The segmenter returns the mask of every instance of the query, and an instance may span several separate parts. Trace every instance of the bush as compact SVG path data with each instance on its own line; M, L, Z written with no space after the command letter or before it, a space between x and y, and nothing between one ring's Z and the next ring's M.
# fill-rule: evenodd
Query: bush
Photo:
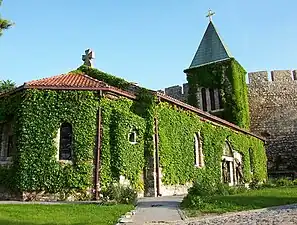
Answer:
M247 190L246 188L242 186L238 187L229 186L229 185L218 182L217 183L213 182L210 182L210 181L206 179L200 178L193 185L190 189L189 188L188 194L183 200L181 204L182 207L187 208L204 208L209 202L211 196L218 195L222 196L238 194L239 193L246 192Z
M102 191L103 196L101 196L103 201L115 201L116 203L125 204L134 204L136 201L137 197L137 193L131 186L123 185L122 185L118 183L111 183L106 190Z
M282 179L277 179L276 181L276 185L279 186L293 186L293 181L286 178L280 178Z

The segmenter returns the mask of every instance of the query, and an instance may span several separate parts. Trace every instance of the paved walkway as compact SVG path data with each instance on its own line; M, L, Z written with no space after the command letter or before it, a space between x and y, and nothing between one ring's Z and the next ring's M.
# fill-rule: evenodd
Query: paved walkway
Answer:
M177 221L181 220L181 216L178 207L183 198L182 196L171 196L169 197L147 198L143 198L139 199L137 205L136 210L136 214L132 217L133 225L141 225L147 223L159 223L164 222Z

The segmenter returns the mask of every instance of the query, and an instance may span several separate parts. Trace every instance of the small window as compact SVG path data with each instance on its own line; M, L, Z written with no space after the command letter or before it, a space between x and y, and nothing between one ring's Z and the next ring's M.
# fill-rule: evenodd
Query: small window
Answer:
M206 93L206 89L204 88L201 89L202 103L203 111L207 111L207 106Z
M136 144L137 142L137 135L135 130L133 130L129 133L129 137L127 138L129 138L129 142L132 144Z
M204 166L204 162L202 148L201 140L199 132L198 134L197 132L194 136L194 148L195 152L194 150L195 158L195 166L198 167L202 167Z
M60 141L59 156L59 160L72 160L72 154L73 154L72 150L73 135L72 128L71 124L67 123L63 123L61 126L60 131Z
M214 89L209 89L210 97L211 110L215 110L215 98Z

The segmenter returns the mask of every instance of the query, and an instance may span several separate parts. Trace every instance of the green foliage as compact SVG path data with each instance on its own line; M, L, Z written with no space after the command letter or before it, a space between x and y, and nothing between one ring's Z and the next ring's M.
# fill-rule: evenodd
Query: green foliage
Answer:
M293 186L293 181L286 178L280 178L282 179L277 179L275 182L277 186Z
M51 193L60 193L66 196L76 191L84 193L93 186L93 161L94 155L98 107L102 107L102 139L101 162L101 172L100 176L102 188L106 187L114 181L118 181L120 175L124 175L137 190L144 188L141 179L144 164L144 146L145 120L134 112L133 101L122 98L114 100L103 98L99 101L95 93L86 91L51 91L27 90L22 94L14 95L14 97L2 98L0 102L0 120L7 120L12 114L16 125L18 155L15 157L14 164L8 168L0 167L0 185L24 191L45 191ZM58 150L55 141L59 127L64 122L69 122L73 128L73 134L74 158L71 164L56 160ZM128 136L131 131L135 131L137 136L137 143L131 144L128 140Z
M232 59L227 61L211 64L197 68L189 73L187 76L189 86L189 90L188 103L194 106L197 106L198 100L196 94L198 90L198 86L201 87L217 89L221 90L223 104L225 109L221 117L243 128L249 128L249 110L248 105L247 86L245 82L245 76L246 72L241 66L235 59Z
M83 72L83 73L96 79L107 83L108 84L112 86L117 87L121 89L127 89L130 85L130 83L121 78L117 77L107 73L101 71L97 69L82 65L77 70L77 72ZM73 72L75 72L74 70Z
M206 122L202 122L196 114L186 111L180 109L167 103L160 103L157 107L157 114L159 121L159 134L160 156L160 162L162 170L162 182L168 185L179 184L183 184L194 181L199 177L207 178L210 182L221 183L221 163L224 145L227 139L233 149L242 154L243 158L243 165L244 181L249 182L253 179L260 181L266 180L267 173L266 170L266 156L263 142L253 137L245 135L241 133L236 133L232 130L226 127L215 126ZM205 167L201 168L195 167L194 138L194 134L200 132L202 144L202 149L204 156Z
M0 36L2 35L4 30L9 29L13 24L11 21L4 19L0 17ZM2 3L2 0L0 0L0 7Z
M0 93L7 92L12 90L16 88L16 85L13 81L9 80L3 80L1 81L0 82Z
M96 120L98 105L97 99L93 92L81 91L51 91L27 90L23 95L22 101L20 106L21 116L19 119L20 132L18 136L17 147L19 154L18 179L18 188L23 191L45 191L51 193L56 193L58 192L67 193L72 190L85 191L92 186L93 170L93 154L95 142L94 141L96 133ZM67 122L72 125L73 133L73 145L74 151L72 163L64 163L57 160L58 147L55 141L60 126L63 122Z
M101 184L103 188L107 187L114 180L118 181L120 175L124 175L131 183L134 188L140 187L140 178L144 165L144 143L145 121L144 119L133 112L133 102L124 98L120 98L115 100L104 98L99 102L102 109L103 136L102 139L101 162ZM136 131L137 143L131 144L128 140L128 135L132 130Z
M108 187L103 193L103 199L108 200L113 200L117 203L122 204L135 204L136 202L137 196L137 192L130 186L126 185L122 185L118 183L111 183Z
M189 189L188 194L183 200L181 206L184 208L204 208L207 204L208 203L211 196L224 196L237 194L245 192L247 192L247 189L243 187L230 187L229 185L221 183L222 182L213 182L210 180L206 178L200 177L194 182L193 186Z

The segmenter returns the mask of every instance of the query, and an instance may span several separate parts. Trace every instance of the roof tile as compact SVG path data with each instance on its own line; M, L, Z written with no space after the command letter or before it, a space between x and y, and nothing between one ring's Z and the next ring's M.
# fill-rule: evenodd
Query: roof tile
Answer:
M69 74L64 74L48 78L44 78L39 80L36 80L25 83L25 86L30 87L55 87L64 88L62 87L69 88L88 88L93 89L91 88L109 87L109 85L102 81L100 81L89 76L84 74L76 73L67 73Z

